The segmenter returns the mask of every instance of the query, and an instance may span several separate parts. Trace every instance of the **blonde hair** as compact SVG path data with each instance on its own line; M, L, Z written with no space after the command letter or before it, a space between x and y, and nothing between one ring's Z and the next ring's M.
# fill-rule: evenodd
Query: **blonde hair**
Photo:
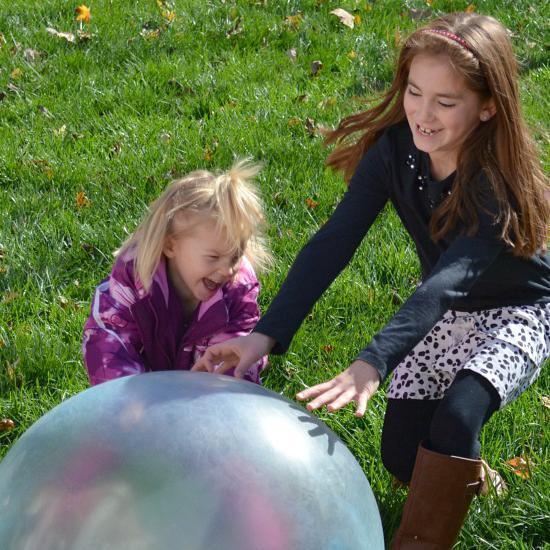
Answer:
M136 251L134 263L136 272L145 290L149 290L156 270L160 261L167 238L180 234L175 222L187 216L188 220L197 214L207 215L215 221L217 230L224 233L233 252L239 255L244 254L257 270L265 269L271 262L271 256L266 245L264 234L265 221L261 199L252 181L261 168L258 164L252 164L249 158L236 162L228 172L214 173L203 170L194 171L182 178L173 181L157 199L150 206L147 214L133 234L128 237L116 254L120 255L134 247Z
M412 58L421 53L447 55L455 70L465 78L466 85L483 99L493 98L497 113L488 121L480 124L464 142L459 153L453 192L434 212L430 226L432 238L436 241L449 233L460 220L472 235L477 231L478 223L476 206L480 203L477 186L470 184L480 171L485 172L499 206L499 220L502 228L501 237L517 256L528 258L540 249L546 248L550 218L550 203L548 199L548 182L539 163L537 152L522 114L518 86L518 72L517 63L507 31L497 20L489 16L465 13L456 13L443 16L411 34L400 52L394 79L390 88L371 109L343 119L337 129L327 134L326 144L335 143L339 146L328 156L327 164L337 170L343 170L346 181L350 179L360 159L388 127L406 119L403 103Z

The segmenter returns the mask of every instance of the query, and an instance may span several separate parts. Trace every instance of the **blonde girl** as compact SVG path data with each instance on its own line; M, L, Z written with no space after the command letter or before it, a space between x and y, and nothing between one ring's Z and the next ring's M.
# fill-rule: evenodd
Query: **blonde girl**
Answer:
M216 174L206 171L196 171L172 183L151 206L148 213L137 229L120 248L111 274L96 287L89 317L84 328L83 354L91 385L123 376L157 370L190 369L208 346L232 337L248 334L259 319L257 300L259 286L253 267L262 268L268 264L270 257L262 237L263 217L261 200L252 182L260 168L246 161L236 163L228 172ZM246 372L245 378L260 383L259 373L265 364L265 358L260 358Z
M369 398L392 371L382 438L382 460L388 471L411 488L392 548L449 549L457 537L474 494L482 489L483 464L480 458L479 433L492 414L519 396L538 376L542 364L550 355L550 256L546 250L550 213L547 182L521 112L516 61L506 29L490 16L460 13L441 17L410 35L401 51L393 84L376 106L343 120L327 141L338 144L327 163L350 179L348 190L328 222L301 251L274 301L251 335L211 347L194 368L210 370L221 360L239 376L264 353L283 353L311 307L350 260L379 212L390 200L415 244L422 269L422 282L398 312L339 376L297 394L312 410L325 405L334 412L354 400L358 417L363 415Z

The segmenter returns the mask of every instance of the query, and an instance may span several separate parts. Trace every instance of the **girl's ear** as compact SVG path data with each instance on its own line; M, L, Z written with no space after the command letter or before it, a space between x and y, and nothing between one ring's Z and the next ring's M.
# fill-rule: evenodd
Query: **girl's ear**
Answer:
M172 236L166 236L165 239L163 248L163 252L166 257L170 258L174 257L175 253L175 251L176 239Z
M485 104L481 110L479 116L481 121L485 122L492 118L496 113L496 106L492 97Z

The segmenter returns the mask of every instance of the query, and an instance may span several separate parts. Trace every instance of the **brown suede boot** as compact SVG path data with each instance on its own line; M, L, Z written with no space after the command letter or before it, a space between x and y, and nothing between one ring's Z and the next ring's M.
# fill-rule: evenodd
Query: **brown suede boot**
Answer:
M421 443L417 454L408 496L404 506L401 522L391 546L392 550L446 550L452 548L464 521L473 496L479 493L482 485L482 461L440 454L426 449Z

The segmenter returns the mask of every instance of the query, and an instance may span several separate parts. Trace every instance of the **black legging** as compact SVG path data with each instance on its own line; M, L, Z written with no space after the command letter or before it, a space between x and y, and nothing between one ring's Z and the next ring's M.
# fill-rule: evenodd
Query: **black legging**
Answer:
M389 399L385 415L381 445L381 454L384 465L399 481L410 482L419 442L426 441L430 449L440 453L468 458L478 458L480 450L479 436L481 429L500 405L500 397L494 387L483 377L473 371L463 370L458 373L442 400Z

